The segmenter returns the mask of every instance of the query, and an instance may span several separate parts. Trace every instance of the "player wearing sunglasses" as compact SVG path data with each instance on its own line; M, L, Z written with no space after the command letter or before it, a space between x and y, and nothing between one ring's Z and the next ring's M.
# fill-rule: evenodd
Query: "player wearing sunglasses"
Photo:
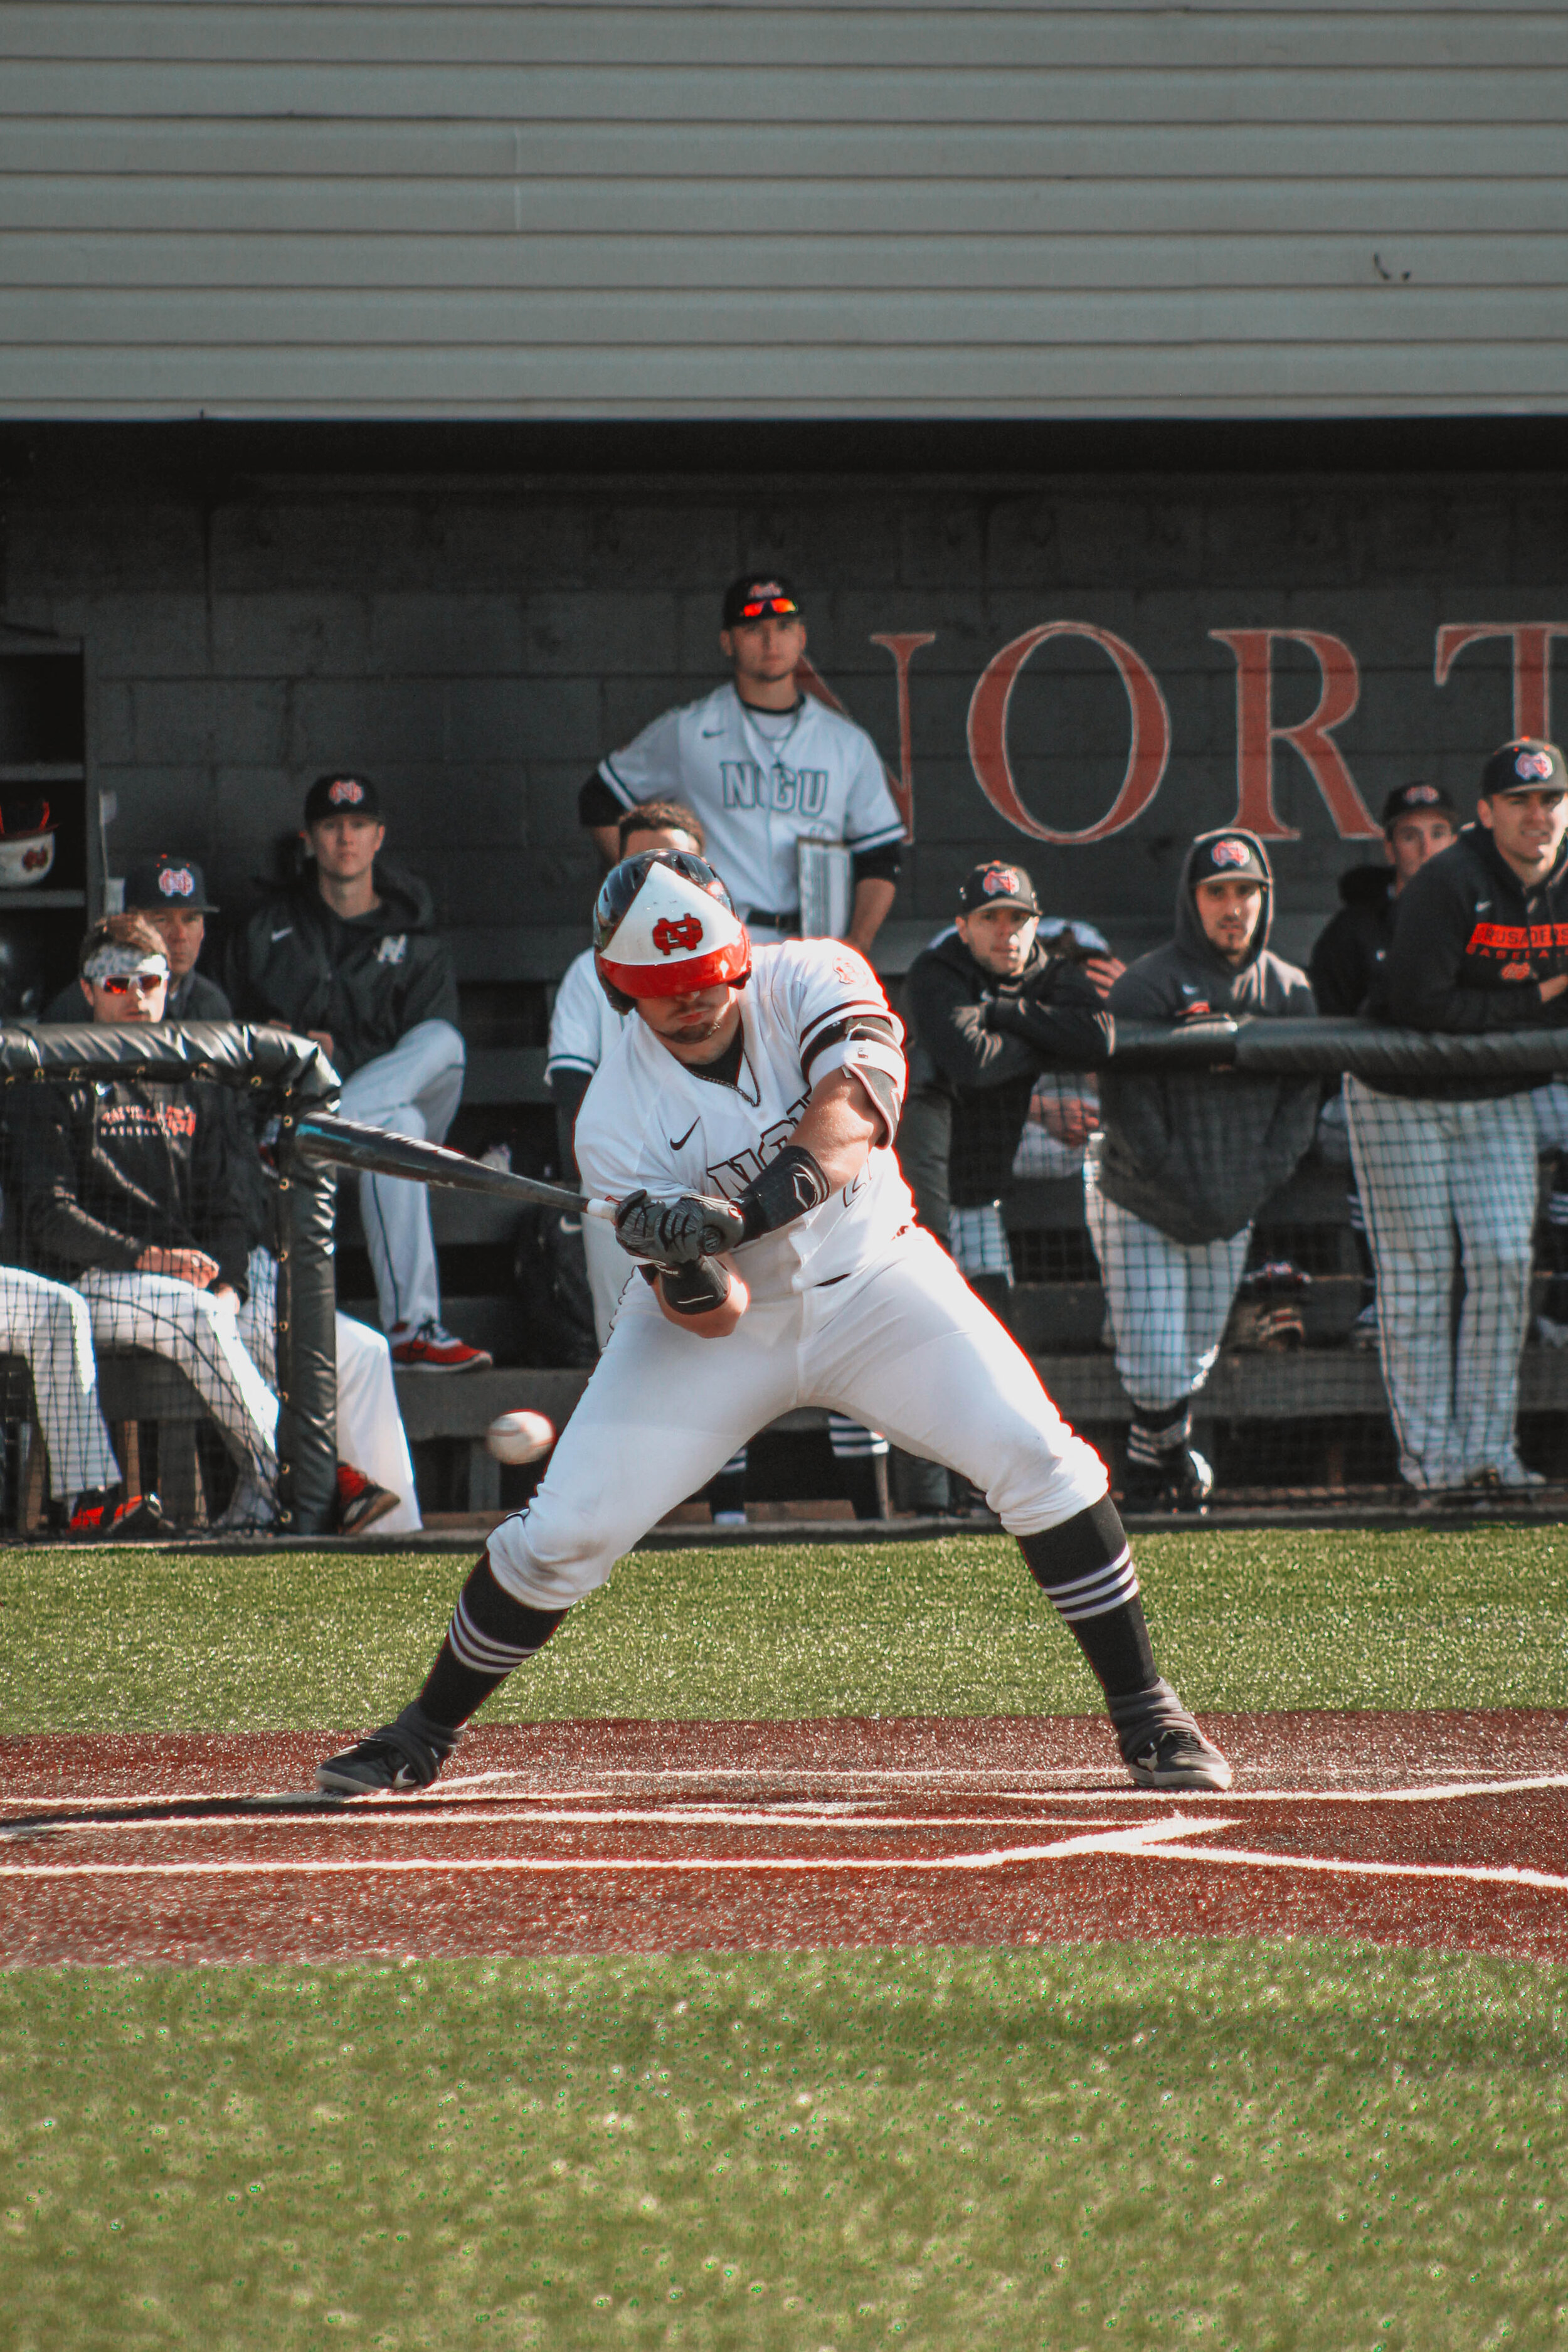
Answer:
M608 865L620 855L616 830L625 811L647 802L674 799L692 808L705 827L709 857L730 888L752 939L760 943L799 934L801 919L800 845L805 840L844 843L852 854L853 903L846 938L864 954L892 904L904 829L879 753L866 731L801 688L799 674L807 642L806 624L792 583L781 575L748 573L731 583L722 600L720 647L731 668L731 680L700 700L662 713L629 744L606 757L582 790L578 811Z

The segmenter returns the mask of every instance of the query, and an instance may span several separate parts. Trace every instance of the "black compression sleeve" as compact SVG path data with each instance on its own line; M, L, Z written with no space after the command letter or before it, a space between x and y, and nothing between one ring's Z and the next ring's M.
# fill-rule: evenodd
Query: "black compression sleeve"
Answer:
M826 1175L809 1150L795 1144L785 1144L760 1176L746 1186L735 1202L744 1220L746 1242L781 1227L821 1205L831 1190Z
M901 844L894 841L861 853L852 853L852 878L854 885L871 878L879 878L896 883L901 867Z
M662 1295L667 1305L679 1315L692 1316L704 1313L724 1304L730 1290L730 1279L726 1269L716 1261L705 1256L688 1265L662 1271Z
M625 804L619 801L596 769L580 788L578 798L578 818L581 825L588 829L615 826L625 813Z

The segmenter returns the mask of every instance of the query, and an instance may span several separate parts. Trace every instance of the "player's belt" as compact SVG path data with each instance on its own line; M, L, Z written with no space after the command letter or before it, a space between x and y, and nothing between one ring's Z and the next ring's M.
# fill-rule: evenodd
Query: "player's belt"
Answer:
M798 908L785 912L752 908L748 908L745 919L748 925L775 930L787 935L799 933L800 911Z

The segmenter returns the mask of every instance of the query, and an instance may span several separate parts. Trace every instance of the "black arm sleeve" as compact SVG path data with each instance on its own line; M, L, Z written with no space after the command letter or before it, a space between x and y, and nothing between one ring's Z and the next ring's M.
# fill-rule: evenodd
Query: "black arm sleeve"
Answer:
M578 823L585 829L616 826L626 809L595 768L580 789L578 798Z
M581 1183L575 1157L574 1139L576 1121L592 1076L590 1072L563 1066L551 1073L548 1079L549 1088L555 1105L558 1147L563 1177L569 1181Z
M878 877L896 884L900 869L902 843L893 842L852 856L852 883L857 887L863 881Z

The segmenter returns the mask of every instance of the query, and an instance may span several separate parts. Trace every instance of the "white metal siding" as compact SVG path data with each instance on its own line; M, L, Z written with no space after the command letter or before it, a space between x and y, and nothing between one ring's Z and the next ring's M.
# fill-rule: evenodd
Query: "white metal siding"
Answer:
M0 415L67 416L290 415L1181 415L1537 411L1568 407L1568 218L1562 170L1568 105L1568 12L1485 5L1160 7L1122 0L1085 7L734 5L280 5L266 0L86 0L35 5L0 7Z

